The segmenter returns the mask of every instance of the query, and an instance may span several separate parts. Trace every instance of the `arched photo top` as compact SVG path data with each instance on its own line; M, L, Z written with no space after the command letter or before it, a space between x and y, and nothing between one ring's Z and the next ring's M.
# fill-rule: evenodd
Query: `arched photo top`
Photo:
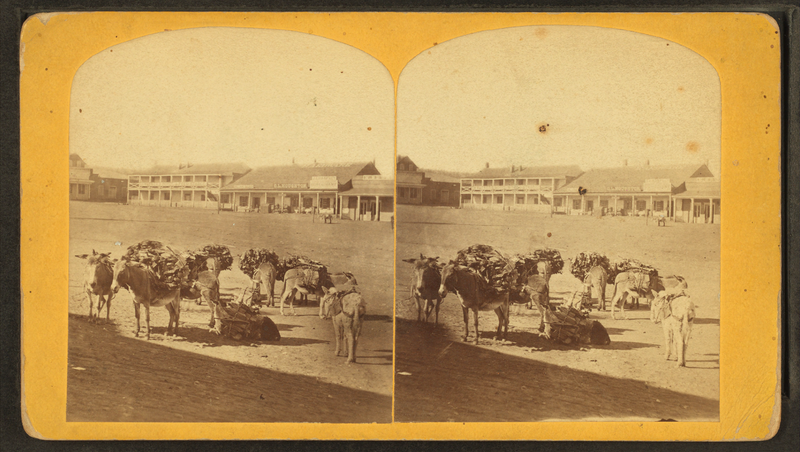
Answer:
M87 59L75 74L71 90L70 113L70 150L96 165L128 168L160 164L242 161L252 166L349 160L372 161L388 175L393 169L394 95L391 74L381 62L360 49L326 38L294 31L223 27L209 27L160 32L117 44Z
M721 97L719 77L714 67L699 54L670 40L625 30L588 26L549 25L514 27L474 33L446 41L424 51L409 62L398 79L398 154L416 154L416 163L422 167L458 171L475 171L488 162L502 166L521 163L547 165L579 164L583 169L618 165L625 160L635 163L672 164L707 161L713 173L719 176L721 136Z

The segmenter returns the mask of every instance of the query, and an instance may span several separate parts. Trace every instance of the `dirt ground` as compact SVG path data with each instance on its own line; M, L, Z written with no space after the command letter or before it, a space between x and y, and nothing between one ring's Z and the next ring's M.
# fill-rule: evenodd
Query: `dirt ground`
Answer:
M547 420L712 421L719 420L719 326L720 236L719 225L675 224L659 227L643 218L555 216L516 212L497 212L398 206L396 279L397 295L395 421L403 422L543 421ZM583 251L597 251L615 259L625 257L638 259L659 269L660 274L685 276L697 314L690 339L685 368L675 368L675 361L664 361L662 326L650 322L648 304L627 312L629 320L611 320L609 312L592 311L590 317L599 320L608 330L612 343L607 346L570 346L555 344L538 336L539 312L512 305L508 340L496 343L492 340L498 317L492 312L480 312L480 342L477 347L461 342L464 327L461 306L453 293L442 301L438 328L416 322L416 308L408 298L411 266L400 259L418 256L420 252L446 261L455 257L458 250L477 243L492 245L505 253L522 253L545 247L558 249L565 260ZM566 269L551 278L551 297L566 297L581 288L581 283ZM607 299L612 297L613 286L608 286Z
M392 230L389 224L335 220L334 224L313 223L310 215L250 214L205 210L70 202L69 337L67 421L192 422L391 422L393 302ZM345 357L335 357L332 324L319 318L317 300L312 296L308 306L296 307L297 316L280 316L278 307L260 309L278 325L282 338L279 342L240 342L208 332L209 309L189 301L182 302L180 327L174 340L164 336L169 316L165 307L151 309L151 341L134 337L135 319L131 295L122 288L110 305L110 324L87 322L89 307L82 284L83 261L73 255L93 252L113 252L112 257L120 257L130 245L146 240L158 240L177 249L196 249L211 243L227 245L235 256L255 247L271 248L282 256L289 252L306 255L327 264L330 270L354 272L368 307L355 364L345 365ZM221 296L238 296L249 281L234 261L234 269L220 273ZM282 282L276 283L276 297L280 294Z

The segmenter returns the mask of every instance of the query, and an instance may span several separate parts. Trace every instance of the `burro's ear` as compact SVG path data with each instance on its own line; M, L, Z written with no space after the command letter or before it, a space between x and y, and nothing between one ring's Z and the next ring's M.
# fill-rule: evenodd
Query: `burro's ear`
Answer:
M93 255L98 255L98 253L93 249L92 251Z
M412 263L412 264L415 263L416 259L402 259L403 262Z
M115 258L110 261L112 264L116 264L119 260L120 259Z
M81 255L75 255L75 257L77 257L81 259L87 259L88 257L88 255L87 254L83 254Z
M329 293L329 288L328 288L324 286L322 286L322 290L325 296L327 296Z

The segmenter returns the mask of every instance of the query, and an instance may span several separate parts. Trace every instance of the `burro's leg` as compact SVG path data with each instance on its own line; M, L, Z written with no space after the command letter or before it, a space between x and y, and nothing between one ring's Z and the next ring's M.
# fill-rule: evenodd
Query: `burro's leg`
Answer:
M672 329L669 319L663 319L662 323L664 338L664 356L665 360L669 360L672 353L673 344Z
M145 305L145 309L146 331L146 339L150 341L150 305L146 301Z
M88 318L89 322L94 322L93 308L94 302L91 290L90 291L87 287L86 291L89 304L89 313Z
M135 297L133 301L135 314L136 322L135 337L139 337L140 327L140 303L136 302Z
M473 309L474 318L475 336L474 345L478 345L479 339L479 312L477 309Z
M285 316L284 309L284 305L287 299L294 299L294 296L297 289L294 287L290 288L286 288L283 293L281 297L280 304L280 315ZM289 284L286 281L285 284Z
M465 331L464 335L461 339L465 342L468 340L469 336L469 309L465 307L462 306L464 324L465 326Z

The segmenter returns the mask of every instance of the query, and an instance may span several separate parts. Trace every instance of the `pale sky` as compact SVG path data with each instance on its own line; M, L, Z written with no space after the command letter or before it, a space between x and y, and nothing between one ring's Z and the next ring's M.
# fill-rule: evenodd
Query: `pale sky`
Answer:
M418 55L405 67L399 78L397 154L408 155L421 167L457 171L477 171L488 161L492 166L577 164L582 168L620 166L625 158L630 165L649 164L708 163L713 174L720 176L721 104L719 77L711 64L698 54L671 41L633 32L595 27L561 26L531 26L480 32L441 43Z
M253 167L296 163L359 161L374 161L383 174L394 173L394 90L390 73L380 62L358 49L324 38L291 31L224 28L201 28L158 33L116 45L88 59L77 72L72 85L70 120L70 153L77 153L91 166L143 169L158 164L241 162Z

